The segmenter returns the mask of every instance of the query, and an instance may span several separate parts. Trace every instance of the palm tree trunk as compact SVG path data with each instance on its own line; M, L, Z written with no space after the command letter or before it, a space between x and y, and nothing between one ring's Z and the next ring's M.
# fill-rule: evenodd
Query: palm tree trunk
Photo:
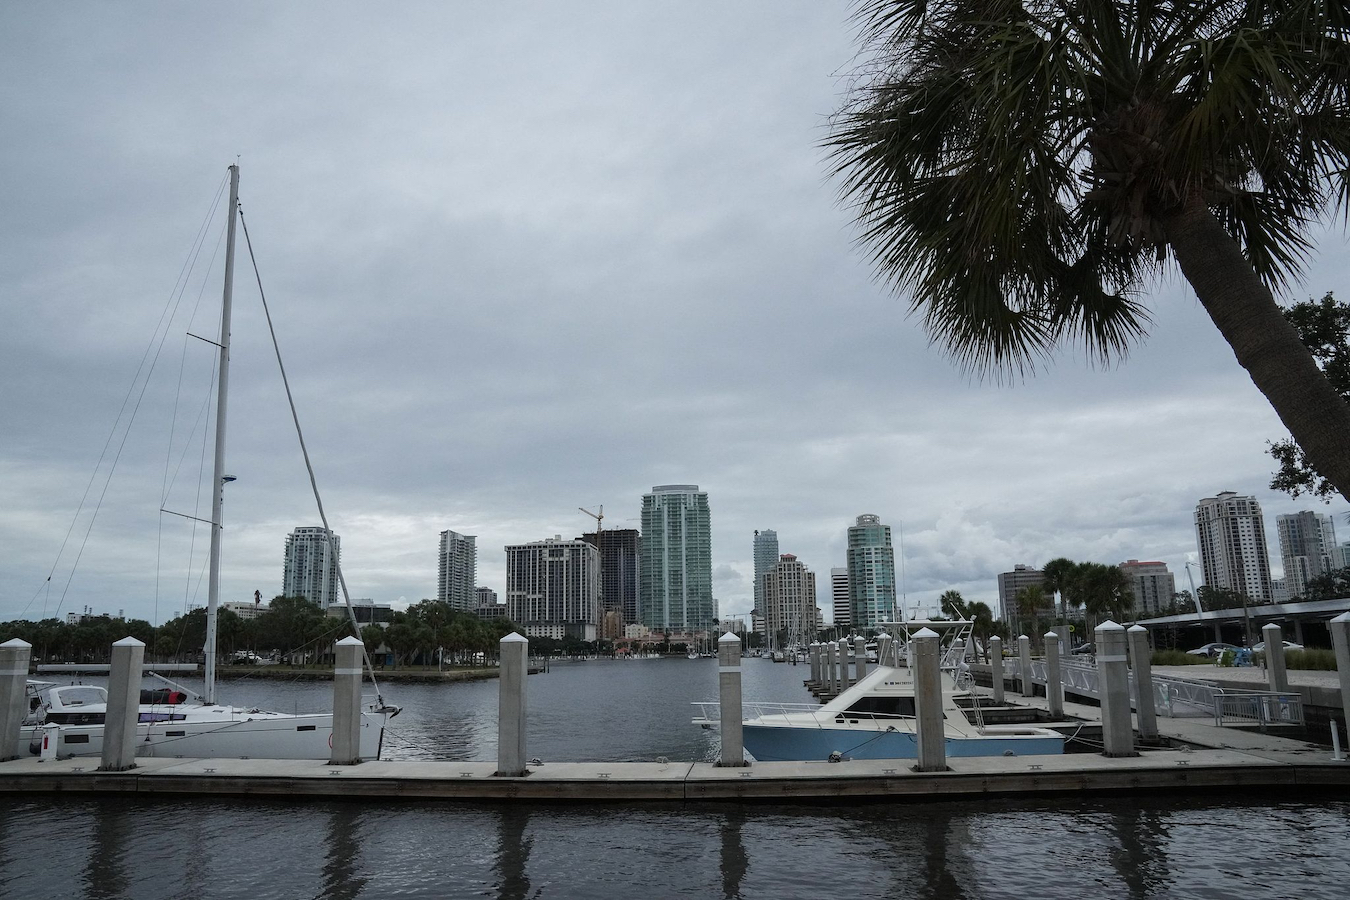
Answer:
M1235 241L1200 199L1192 199L1182 210L1164 220L1165 232L1183 273L1235 355L1313 465L1345 497L1350 498L1350 452L1346 452L1350 431L1350 407L1330 384Z

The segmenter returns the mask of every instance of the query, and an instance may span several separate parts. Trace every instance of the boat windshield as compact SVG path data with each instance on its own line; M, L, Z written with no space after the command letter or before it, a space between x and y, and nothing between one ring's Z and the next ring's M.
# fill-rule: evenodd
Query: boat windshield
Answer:
M99 704L106 704L107 699L105 690L101 688L92 686L74 686L62 688L53 692L56 702L63 707L68 707Z

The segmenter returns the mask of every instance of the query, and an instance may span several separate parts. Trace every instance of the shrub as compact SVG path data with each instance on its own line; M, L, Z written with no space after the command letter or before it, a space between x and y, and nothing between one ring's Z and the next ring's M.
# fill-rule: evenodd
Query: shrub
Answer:
M1211 663L1211 659L1177 650L1155 650L1151 655L1151 664L1155 666L1171 666L1205 664Z
M1334 651L1326 649L1306 649L1301 651L1290 650L1285 653L1286 669L1337 671L1337 668Z

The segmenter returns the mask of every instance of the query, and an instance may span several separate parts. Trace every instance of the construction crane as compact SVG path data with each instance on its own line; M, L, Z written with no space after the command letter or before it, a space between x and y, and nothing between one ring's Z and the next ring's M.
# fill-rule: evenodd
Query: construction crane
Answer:
M586 509L578 507L578 510L595 519L597 523L597 547L599 546L600 534L602 530L602 521L604 517L603 512L603 505L599 505L599 513L593 513Z

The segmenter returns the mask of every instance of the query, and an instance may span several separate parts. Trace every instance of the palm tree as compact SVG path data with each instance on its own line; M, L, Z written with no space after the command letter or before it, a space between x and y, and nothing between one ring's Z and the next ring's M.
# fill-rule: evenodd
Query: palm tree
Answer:
M1020 589L1015 596L1015 602L1019 617L1018 626L1026 633L1023 620L1029 618L1032 623L1030 636L1034 643L1038 637L1039 611L1045 607L1046 601L1045 593L1042 587L1038 585L1030 585Z
M1098 563L1082 563L1080 570L1082 596L1090 621L1089 628L1093 627L1097 618L1101 616L1109 617L1122 624L1132 616L1134 599L1131 579L1117 566Z
M968 618L967 606L960 592L950 588L939 596L940 608L943 615L953 619L963 619Z
M1042 568L1044 590L1059 597L1059 603L1060 617L1067 620L1067 604L1064 595L1067 586L1073 574L1076 564L1067 558L1059 557L1049 561Z
M835 118L828 145L878 274L896 289L909 291L931 334L968 367L1000 376L1025 373L1062 345L1077 343L1103 364L1122 357L1144 334L1150 317L1135 295L1173 260L1242 364L1311 462L1343 495L1350 498L1350 410L1282 314L1271 291L1289 288L1311 250L1310 232L1327 206L1344 208L1350 193L1350 46L1346 6L1332 0L1203 0L1193 3L1123 0L857 0L863 50L854 89Z
M966 608L966 617L973 621L972 632L980 648L984 661L988 663L988 642L993 633L994 625L994 618L991 608L985 603L976 601L969 604Z

